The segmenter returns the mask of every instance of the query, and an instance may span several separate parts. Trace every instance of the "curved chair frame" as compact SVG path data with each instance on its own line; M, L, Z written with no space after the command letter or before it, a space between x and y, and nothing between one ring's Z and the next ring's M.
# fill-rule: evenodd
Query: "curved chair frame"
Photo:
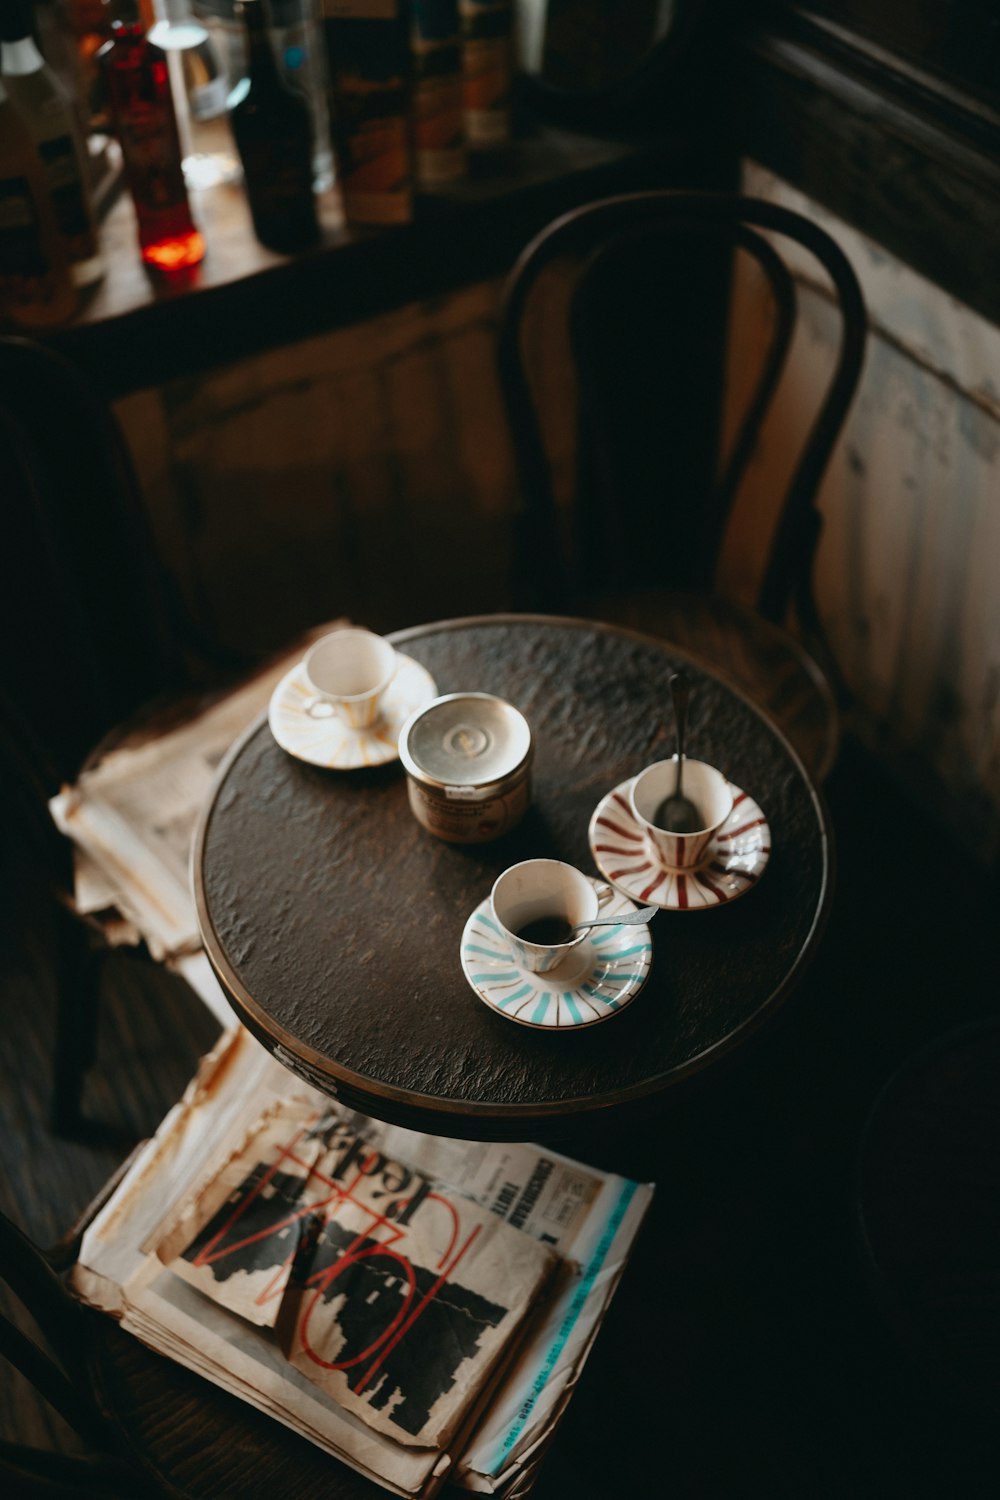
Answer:
M568 212L543 230L521 254L507 282L501 305L498 350L499 372L527 507L524 576L535 599L566 596L569 582L559 548L551 472L520 343L522 316L539 275L561 255L582 259L570 311L570 326L584 394L593 378L593 356L584 326L595 273L608 264L608 256L648 235L719 237L754 254L771 287L777 314L767 354L727 464L707 501L721 536L737 490L786 361L796 310L793 278L762 231L786 236L805 247L830 276L843 318L837 363L824 399L803 446L787 490L755 607L770 622L783 623L793 603L803 632L823 639L812 586L812 562L822 522L815 504L817 490L860 378L866 333L866 311L858 279L842 250L823 228L784 206L736 194L656 190L608 198Z

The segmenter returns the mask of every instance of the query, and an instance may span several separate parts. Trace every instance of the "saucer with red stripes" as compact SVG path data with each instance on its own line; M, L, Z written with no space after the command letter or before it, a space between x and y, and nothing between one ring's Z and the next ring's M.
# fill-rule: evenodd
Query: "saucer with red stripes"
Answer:
M758 882L768 864L771 848L770 828L761 809L749 795L731 783L733 809L712 840L702 864L685 872L668 870L646 840L628 802L631 779L618 785L602 799L592 815L588 831L590 847L598 869L615 888L640 905L653 904L670 911L704 910L725 905L746 893Z

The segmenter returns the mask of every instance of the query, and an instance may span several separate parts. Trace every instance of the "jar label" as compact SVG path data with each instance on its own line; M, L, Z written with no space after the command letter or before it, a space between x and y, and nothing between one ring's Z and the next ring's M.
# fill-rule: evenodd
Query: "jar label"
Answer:
M468 788L444 789L445 795L430 791L412 779L408 779L408 793L411 809L419 822L432 833L447 841L459 843L483 843L498 837L516 825L524 815L530 800L530 779L526 776L506 791L485 800L465 799ZM447 794L451 789L463 792L463 800L451 800Z

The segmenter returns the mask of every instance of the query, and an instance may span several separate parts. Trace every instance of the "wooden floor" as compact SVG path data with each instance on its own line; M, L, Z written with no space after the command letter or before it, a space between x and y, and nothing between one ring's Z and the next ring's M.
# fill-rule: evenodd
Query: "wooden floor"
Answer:
M820 954L794 1001L738 1062L637 1132L593 1142L590 1157L657 1182L653 1213L533 1494L540 1500L594 1500L667 1495L673 1500L886 1500L961 1500L1000 1494L1000 1421L983 1405L951 1396L937 1373L921 1367L891 1332L865 1281L856 1228L855 1177L861 1129L884 1083L913 1049L966 1021L1000 1013L996 968L996 890L923 821L857 750L847 749L827 788L838 844L838 883L832 919ZM106 961L99 1058L87 1086L87 1112L111 1132L85 1140L57 1140L46 1125L46 1091L54 1012L50 921L9 840L1 858L12 928L3 944L0 1124L0 1206L39 1242L51 1241L67 1227L135 1140L153 1130L216 1032L216 1024L183 984L127 954ZM58 1448L70 1441L18 1377L0 1374L0 1435Z

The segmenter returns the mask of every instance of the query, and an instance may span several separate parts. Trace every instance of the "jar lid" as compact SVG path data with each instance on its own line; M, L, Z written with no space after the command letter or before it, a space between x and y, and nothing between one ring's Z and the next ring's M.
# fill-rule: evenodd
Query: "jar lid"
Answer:
M400 758L408 773L426 785L475 787L498 782L521 768L531 751L531 732L525 716L503 699L484 693L457 693L439 697L413 714L403 727L399 741Z

